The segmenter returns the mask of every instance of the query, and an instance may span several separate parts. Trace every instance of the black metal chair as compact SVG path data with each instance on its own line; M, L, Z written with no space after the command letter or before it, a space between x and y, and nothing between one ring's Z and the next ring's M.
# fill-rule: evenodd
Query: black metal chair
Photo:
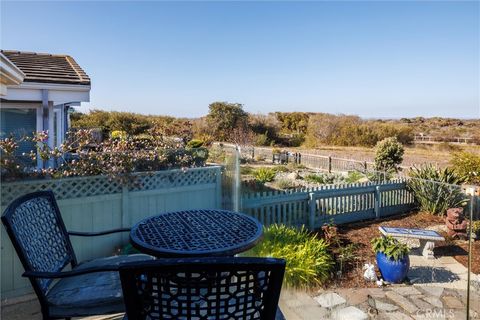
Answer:
M153 260L151 256L141 254L124 256L116 256L97 259L78 264L69 236L97 236L129 231L129 229L120 229L98 232L87 233L79 232L67 232L53 193L49 191L42 191L28 194L18 198L9 205L1 219L25 270L24 276L28 277L40 302L43 319L53 319L117 313L124 312L124 308L121 285L118 272L118 266L124 262ZM67 271L63 271L69 264L71 269Z
M271 320L275 319L285 268L285 261L280 259L264 258L228 258L173 258L137 263L129 263L119 267L126 309L126 319L131 320L180 319L186 320L194 319L198 320L215 319L252 319Z

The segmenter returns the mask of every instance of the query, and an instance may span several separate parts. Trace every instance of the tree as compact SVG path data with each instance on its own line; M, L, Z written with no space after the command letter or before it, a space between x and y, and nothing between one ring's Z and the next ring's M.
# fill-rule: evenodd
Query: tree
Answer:
M233 138L234 128L245 127L248 125L248 114L243 109L243 105L238 103L218 102L214 102L209 105L209 112L207 116L207 122L213 130L215 138L221 141L231 141Z
M249 114L249 124L250 130L255 134L254 140L254 144L260 146L267 146L279 142L280 123L274 114L263 115L261 114Z
M403 145L398 141L396 137L390 137L382 140L377 143L375 149L376 149L375 164L375 170L389 173L398 172L399 166L403 161L404 149Z
M285 133L289 133L304 134L307 132L308 123L310 115L309 113L301 112L276 112L275 114L278 120L281 124L282 129Z

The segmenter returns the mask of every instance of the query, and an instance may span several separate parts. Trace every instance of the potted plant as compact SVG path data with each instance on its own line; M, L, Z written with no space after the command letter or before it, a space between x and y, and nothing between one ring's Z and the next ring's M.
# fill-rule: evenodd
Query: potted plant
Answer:
M398 240L390 236L380 237L372 239L371 243L373 251L376 253L376 260L383 279L391 283L401 283L407 275L410 263L408 254L410 250L408 246L399 242Z

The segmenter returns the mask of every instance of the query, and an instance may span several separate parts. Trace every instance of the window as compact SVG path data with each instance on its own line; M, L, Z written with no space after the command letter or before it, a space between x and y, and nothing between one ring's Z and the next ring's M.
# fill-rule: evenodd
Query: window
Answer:
M4 139L12 135L16 138L19 139L26 136L32 136L32 133L36 131L36 108L0 108L0 138ZM23 152L28 153L36 148L35 147L34 143L29 141L21 141L17 150L20 156Z

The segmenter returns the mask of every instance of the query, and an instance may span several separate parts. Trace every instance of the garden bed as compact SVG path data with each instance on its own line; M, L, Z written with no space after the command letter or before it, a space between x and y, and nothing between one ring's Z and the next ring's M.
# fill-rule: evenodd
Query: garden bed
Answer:
M365 263L371 263L375 264L375 255L372 250L370 242L373 237L381 235L378 229L379 226L397 226L407 228L425 228L444 223L444 218L424 212L417 212L386 219L354 223L338 227L339 237L339 248L343 248L350 244L355 244L353 259L346 266L341 274L337 274L326 286L331 287L354 288L367 287L375 287L376 283L366 282L363 278L363 267ZM467 265L468 255L468 242L464 241L448 241L436 243L435 256L451 256L465 266ZM472 270L476 274L480 273L480 240L474 243Z
M310 169L300 165L290 163L287 165L255 164L241 165L241 171L242 187L245 192L265 192L277 190L284 190L304 188L314 188L324 185L362 183L371 181L366 175L358 171L353 170L342 172L334 172L330 173L317 169Z

